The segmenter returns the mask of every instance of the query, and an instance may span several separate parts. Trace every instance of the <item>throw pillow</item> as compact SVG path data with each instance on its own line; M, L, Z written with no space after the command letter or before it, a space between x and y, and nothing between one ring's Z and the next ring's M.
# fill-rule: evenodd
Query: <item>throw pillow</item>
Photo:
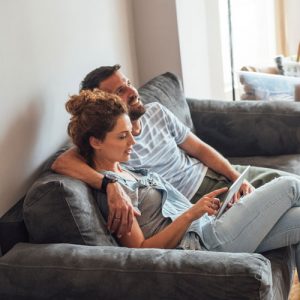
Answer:
M68 243L88 245L99 245L106 246L117 245L115 241L106 229L105 222L98 208L90 188L84 183L80 181L66 176L60 175L50 172L46 172L35 182L28 192L24 201L23 209L24 219L29 235L30 242L37 243Z
M154 102L158 102L166 107L173 113L178 117L178 119L191 129L193 130L194 128L189 108L184 93L181 82L176 75L169 72L167 72L152 79L140 88L139 89L139 93L144 104Z

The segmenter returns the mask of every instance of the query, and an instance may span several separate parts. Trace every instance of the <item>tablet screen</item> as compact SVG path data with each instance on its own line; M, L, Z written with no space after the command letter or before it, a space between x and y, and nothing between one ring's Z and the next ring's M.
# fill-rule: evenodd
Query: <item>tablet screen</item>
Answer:
M218 218L224 213L225 209L230 201L231 201L235 193L238 192L249 170L250 166L247 166L246 168L238 178L230 187L227 192L222 195L222 196L224 200L216 216L216 218Z

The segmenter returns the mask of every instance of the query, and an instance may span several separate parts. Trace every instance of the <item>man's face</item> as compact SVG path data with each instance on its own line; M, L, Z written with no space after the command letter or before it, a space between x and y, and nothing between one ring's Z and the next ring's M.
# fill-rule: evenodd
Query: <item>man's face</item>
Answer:
M130 82L120 71L116 71L109 77L101 82L99 86L100 89L106 92L117 94L125 103L127 106L129 114L131 121L134 121L141 117L145 113L145 109L143 105L140 100L139 95L136 89L132 86Z

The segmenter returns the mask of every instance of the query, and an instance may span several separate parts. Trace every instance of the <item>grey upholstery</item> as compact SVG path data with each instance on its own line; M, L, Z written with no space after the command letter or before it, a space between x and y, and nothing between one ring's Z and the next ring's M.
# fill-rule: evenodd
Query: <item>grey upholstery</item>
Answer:
M24 201L23 210L24 219L29 235L29 241L33 243L67 243L87 245L99 245L106 246L117 245L114 239L112 239L106 228L104 220L93 196L90 188L83 182L75 179L50 172L45 172L32 186L28 192Z
M27 195L24 208L25 219L29 230L31 240L42 244L29 243L25 236L15 235L15 239L6 245L5 250L6 254L0 258L0 299L205 299L287 299L295 265L293 248L284 248L264 254L228 253L220 253L196 251L145 249L130 249L109 245L110 241L93 236L91 231L103 228L99 231L100 237L105 230L88 187L71 178L49 174L45 167L42 174ZM257 103L204 100L198 101L190 99L188 102L194 122L189 121L189 114L180 83L174 74L166 73L155 78L140 89L144 103L159 100L174 112L183 121L191 127L193 122L197 134L235 162L239 163L244 160L251 164L261 158L261 163L268 163L274 168L279 167L289 171L297 170L292 163L299 159L299 138L298 125L299 111L298 107L289 103L265 102ZM0 220L0 234L3 228L10 232L12 228L19 228L22 223L22 205L18 205ZM0 236L1 246L6 241L8 234ZM88 224L85 220L94 220L96 215L100 218L93 224ZM45 218L41 228L37 228L40 218ZM27 241L27 243L20 243L9 249L17 241ZM284 165L278 164L283 156L285 160ZM19 226L10 226L15 219ZM68 235L61 235L60 230L65 230ZM81 208L86 214L80 214ZM63 226L55 223L60 221ZM52 215L57 211L57 217ZM261 127L266 126L267 130Z
M179 299L271 299L271 291L272 279L270 275L270 262L262 256L257 254L246 254L212 253L196 251L185 252L180 250L134 249L112 247L84 246L65 244L51 244L45 245L19 244L0 260L0 299L7 299L7 291L13 292L17 296L32 300L37 299L90 299ZM14 274L14 281L10 280Z
M300 175L300 106L299 102L276 101L242 101L238 102L215 100L203 100L187 99L189 104L197 136L218 150L234 164L254 165L258 166L275 168Z
M159 102L165 106L176 115L179 119L183 123L190 128L193 129L193 124L189 109L184 93L181 82L179 80L174 74L168 72L154 78L148 82L139 89L139 93L144 104L155 102Z

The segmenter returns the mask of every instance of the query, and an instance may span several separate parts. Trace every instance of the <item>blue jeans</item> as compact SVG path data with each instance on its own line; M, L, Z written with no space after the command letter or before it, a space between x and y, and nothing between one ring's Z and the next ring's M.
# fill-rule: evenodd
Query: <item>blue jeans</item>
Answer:
M218 219L214 219L203 227L203 242L208 250L212 251L233 252L262 252L290 245L297 245L296 250L296 263L297 269L300 275L300 180L291 176L285 176L273 180L259 188L252 193L244 197Z

